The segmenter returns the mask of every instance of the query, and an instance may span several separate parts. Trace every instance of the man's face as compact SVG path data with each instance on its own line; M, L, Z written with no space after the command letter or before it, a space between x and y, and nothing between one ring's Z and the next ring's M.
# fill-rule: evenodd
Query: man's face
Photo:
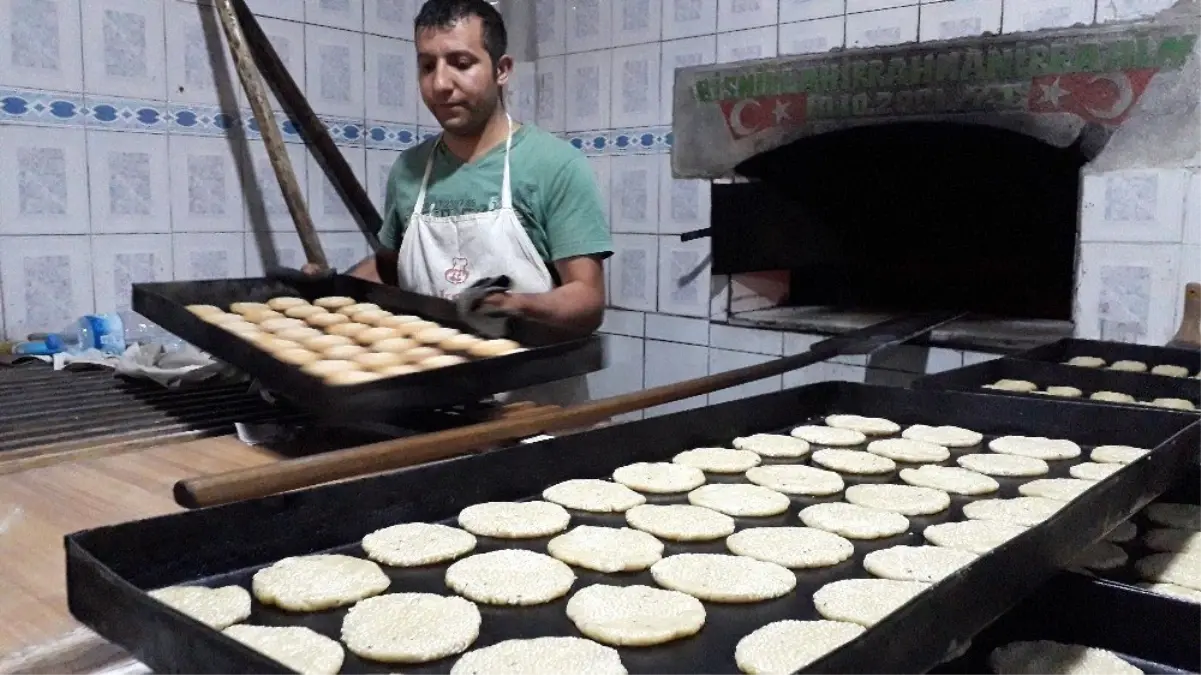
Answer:
M502 58L498 68L494 66L484 46L482 20L478 17L468 17L445 29L429 28L421 30L416 39L420 87L423 100L446 132L457 135L468 136L479 134L499 104L500 88L507 82L509 57Z

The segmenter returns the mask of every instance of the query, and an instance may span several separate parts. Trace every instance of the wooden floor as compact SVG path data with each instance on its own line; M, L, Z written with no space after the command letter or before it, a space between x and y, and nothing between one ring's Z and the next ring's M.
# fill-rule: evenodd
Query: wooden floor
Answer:
M77 624L67 610L65 598L65 567L62 538L67 533L178 511L171 495L172 486L178 479L259 465L280 459L275 453L243 444L231 435L160 447L119 455L71 462L0 476L0 673L7 657L61 640L66 635L79 636Z

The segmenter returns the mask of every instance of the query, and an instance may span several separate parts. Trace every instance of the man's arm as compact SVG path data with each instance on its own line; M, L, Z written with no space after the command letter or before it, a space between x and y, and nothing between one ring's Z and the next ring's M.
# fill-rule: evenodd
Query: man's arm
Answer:
M535 294L505 293L494 294L485 299L485 304L506 308L540 321L565 328L581 335L587 335L598 329L602 321L605 303L604 277L601 256L579 256L556 261L555 265L562 284L548 292Z
M388 250L382 250L375 254L368 256L346 272L350 276L356 277L370 282L391 285L397 285L398 263L398 252Z

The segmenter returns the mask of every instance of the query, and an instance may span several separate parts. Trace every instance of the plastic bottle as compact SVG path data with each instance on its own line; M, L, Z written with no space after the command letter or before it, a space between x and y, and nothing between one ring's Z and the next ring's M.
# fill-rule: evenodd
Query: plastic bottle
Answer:
M143 344L154 343L163 345L167 351L176 351L184 344L178 338L133 312L121 312L112 314L85 315L59 333L48 335L44 342L46 350L50 353L66 352L76 354L92 349L115 355L123 354L128 345L135 343Z

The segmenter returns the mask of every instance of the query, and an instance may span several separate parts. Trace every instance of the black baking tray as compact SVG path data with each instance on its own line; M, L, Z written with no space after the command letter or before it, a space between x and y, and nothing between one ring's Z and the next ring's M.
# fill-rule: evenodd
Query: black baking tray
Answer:
M911 602L856 640L811 666L807 672L924 672L1070 562L1075 555L1170 486L1201 440L1201 426L1194 417L1147 409L1114 410L1086 404L828 382L437 463L385 475L72 534L66 538L68 604L75 618L127 649L154 670L168 672L278 672L280 666L150 599L144 590L180 583L247 584L254 570L287 556L335 550L360 555L359 541L367 532L400 522L449 520L471 503L531 498L548 486L570 478L608 477L615 468L632 462L666 460L684 449L728 443L735 436L787 428L834 412L882 415L901 423L957 424L990 436L1013 433L1069 437L1083 446L1117 442L1156 449L1102 482L1041 525L992 552ZM865 575L860 564L867 551L902 544L919 544L924 526L959 517L966 498L955 497L948 512L913 520L910 533L857 545L854 558L835 567L798 572L798 591L777 600L746 605L707 604L708 620L700 635L659 647L619 650L630 673L738 672L732 655L738 639L768 622L788 618L814 618L811 593L832 579ZM577 634L564 614L565 599L532 608L480 607L485 621L476 648L509 638ZM252 624L303 624L337 638L344 610L293 616L255 604ZM395 590L443 592L444 565L416 570L389 570ZM648 573L604 575L578 570L576 589L590 583L652 584ZM794 508L780 518L737 518L739 527L794 523L799 507L835 498L793 498ZM348 654L343 672L391 672L386 665L370 663ZM546 538L519 543L481 538L480 552L510 545L545 550ZM621 515L573 515L573 524L621 524ZM666 553L724 550L721 543L666 545ZM405 672L447 672L453 658L417 667L407 666ZM999 496L1015 497L1019 480L1005 480ZM1054 475L1066 475L1068 462L1057 462Z
M1008 358L1002 358L922 377L912 383L912 387L922 389L944 389L970 391L993 395L1006 395L1081 401L1096 405L1130 407L1148 407L1137 404L1090 400L1087 396L1098 391L1110 391L1131 394L1137 401L1145 402L1158 398L1181 398L1191 401L1195 405L1201 404L1201 381L1190 378L1153 377L1135 373L1078 367L1059 364ZM1002 379L1015 379L1033 382L1043 389L1049 386L1073 386L1083 391L1083 397L1079 399L1064 399L1043 394L1014 392L981 388ZM1193 411L1176 411L1195 415L1201 413L1201 408Z
M133 285L133 309L177 336L254 377L266 388L325 419L387 419L400 409L429 408L477 401L491 395L584 374L604 367L603 347L599 336L575 337L555 327L520 317L512 320L510 337L527 347L527 351L358 385L333 387L295 367L272 358L267 352L193 315L186 307L193 304L211 304L226 308L236 301L261 302L280 295L297 296L311 300L334 294L376 304L394 313L413 314L466 331L471 330L460 321L453 302L341 275L300 285L266 278L143 284Z
M1073 338L1064 338L1014 355L1015 358L1056 363L1062 363L1076 356L1094 356L1104 359L1108 365L1120 360L1131 360L1146 363L1149 369L1157 365L1177 365L1187 368L1190 376L1196 376L1201 369L1201 350L1195 350ZM1169 376L1152 375L1148 373L1143 374L1149 377L1164 378Z

